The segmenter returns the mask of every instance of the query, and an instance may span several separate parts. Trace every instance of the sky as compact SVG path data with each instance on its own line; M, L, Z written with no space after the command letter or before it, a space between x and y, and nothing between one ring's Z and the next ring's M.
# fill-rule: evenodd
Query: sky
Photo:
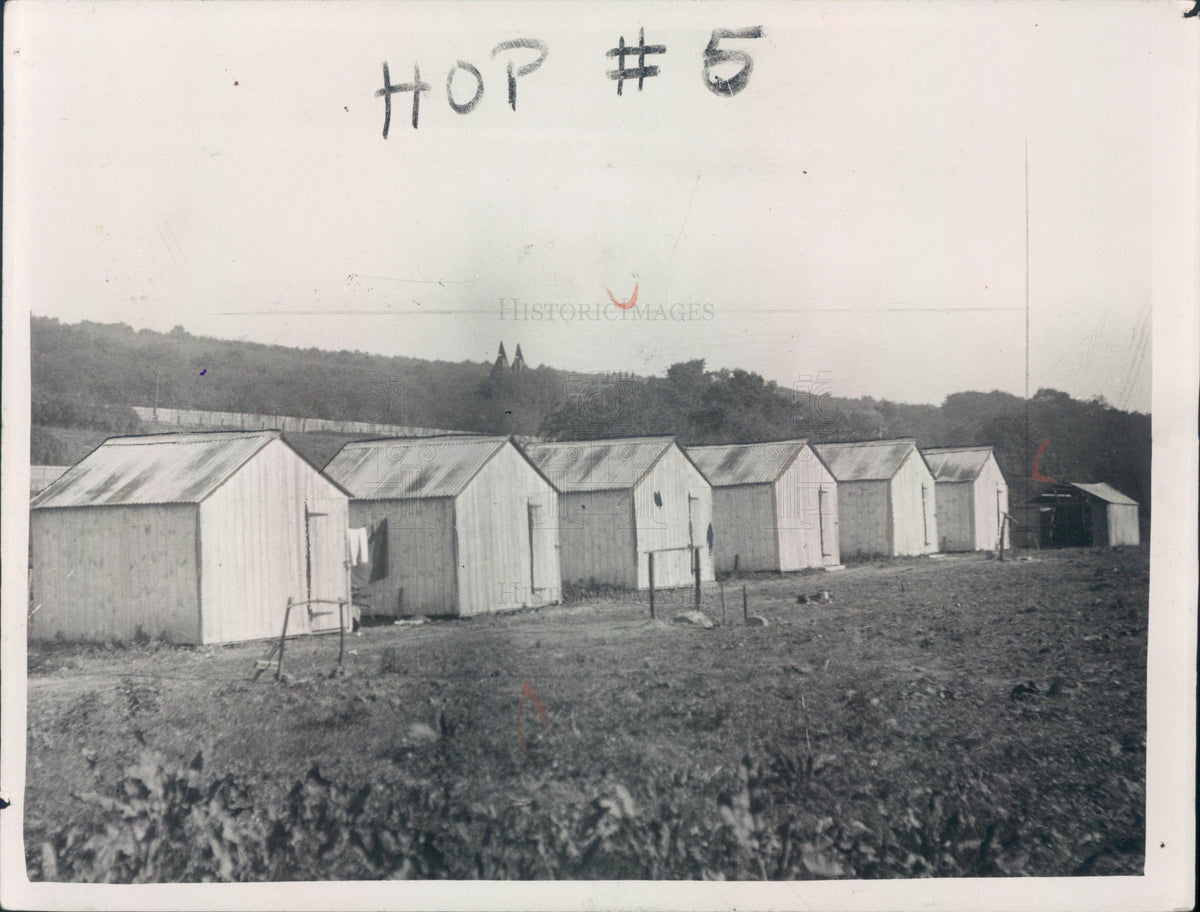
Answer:
M829 394L936 403L954 391L1051 387L1138 411L1150 411L1155 219L1171 204L1152 179L1156 165L1191 125L1172 87L1194 60L1177 4L610 3L289 4L19 2L7 5L6 172L19 188L18 242L7 248L11 305L70 322L86 319L233 339L451 360L491 360L499 343L521 344L528 362L567 369L661 374L671 363L702 357L711 368L747 368L790 388L820 375ZM754 63L743 90L721 97L705 86L704 53L714 30L761 26L762 37L720 41L719 49L746 51ZM608 49L639 39L667 48L646 58L660 73L617 86ZM477 68L484 90L473 111L457 114L447 101L447 77L458 60ZM428 86L412 129L412 92L393 93L388 139L384 139L383 62L394 85L412 81L414 63ZM516 109L508 105L507 65L526 66L537 50L492 50L509 39L540 39L548 50L539 68L516 78ZM475 92L469 69L457 66L450 90L460 106ZM711 70L726 79L741 67L736 59Z

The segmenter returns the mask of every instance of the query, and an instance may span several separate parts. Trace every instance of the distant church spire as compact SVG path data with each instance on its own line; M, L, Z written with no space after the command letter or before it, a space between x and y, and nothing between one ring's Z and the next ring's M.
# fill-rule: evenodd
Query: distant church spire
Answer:
M525 369L526 365L519 342L516 347L514 358L510 369L515 372Z
M503 343L501 342L499 346L499 351L496 359L490 374L494 377L501 371L508 369L509 365Z

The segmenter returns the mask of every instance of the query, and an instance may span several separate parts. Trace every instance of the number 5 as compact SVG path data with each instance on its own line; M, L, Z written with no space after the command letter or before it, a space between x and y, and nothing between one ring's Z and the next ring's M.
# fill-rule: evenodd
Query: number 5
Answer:
M716 95L730 97L742 91L746 86L753 68L753 62L748 52L721 50L717 47L721 39L746 39L762 37L762 26L741 29L714 29L704 53L703 78L706 86ZM712 75L710 71L714 65L730 60L742 62L742 68L729 79L723 79Z

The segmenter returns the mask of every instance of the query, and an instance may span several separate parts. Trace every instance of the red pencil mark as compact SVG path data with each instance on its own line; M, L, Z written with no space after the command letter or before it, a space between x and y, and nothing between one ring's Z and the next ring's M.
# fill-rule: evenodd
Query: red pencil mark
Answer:
M610 290L606 288L609 297L613 304L622 309L630 309L636 304L638 297L638 283L635 282L635 287L631 297L626 301L622 302L617 299Z
M1050 441L1047 437L1041 444L1033 460L1032 467L1032 479L1036 481L1043 482L1056 483L1056 479L1044 476L1039 471L1039 461L1047 448Z
M533 688L530 681L526 680L523 685L520 697L517 724L518 742L522 751L526 750L523 721L524 706L527 699L532 702L544 726L549 726L548 713Z

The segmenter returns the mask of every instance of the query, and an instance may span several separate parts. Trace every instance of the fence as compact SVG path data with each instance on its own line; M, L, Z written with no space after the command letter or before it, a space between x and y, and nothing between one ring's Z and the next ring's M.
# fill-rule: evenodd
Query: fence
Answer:
M133 410L142 422L195 427L257 430L276 429L288 432L328 432L344 434L370 434L379 436L422 437L443 435L468 434L473 432L443 429L302 417L214 411L133 406Z

